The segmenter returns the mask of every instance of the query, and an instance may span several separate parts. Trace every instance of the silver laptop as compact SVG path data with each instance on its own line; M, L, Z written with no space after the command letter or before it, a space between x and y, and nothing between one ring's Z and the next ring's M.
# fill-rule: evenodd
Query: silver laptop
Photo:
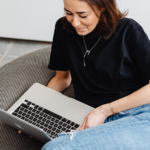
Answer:
M69 132L72 130L76 130L78 131L85 118L94 108L76 100L72 98L66 96L58 92L40 84L39 83L35 83L19 98L13 106L11 106L7 112L3 110L0 109L0 120L5 123L35 138L40 141L45 143L54 138L58 137L58 134L62 132Z

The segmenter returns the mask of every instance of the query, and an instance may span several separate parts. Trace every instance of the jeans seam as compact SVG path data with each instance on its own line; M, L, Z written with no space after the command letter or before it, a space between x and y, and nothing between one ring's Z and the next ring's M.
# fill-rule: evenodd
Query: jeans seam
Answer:
M150 118L147 117L146 114L144 115L150 122Z

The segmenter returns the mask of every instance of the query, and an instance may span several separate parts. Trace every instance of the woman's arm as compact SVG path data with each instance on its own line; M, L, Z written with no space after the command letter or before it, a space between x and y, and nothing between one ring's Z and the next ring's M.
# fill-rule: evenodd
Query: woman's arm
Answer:
M56 91L60 92L64 91L68 86L69 88L69 86L71 83L71 77L69 69L68 71L56 71L56 75L51 79L47 86L48 87Z
M112 102L111 103L111 108L110 108L109 104L105 104L98 107L93 110L88 114L84 120L83 124L81 126L80 130L84 130L84 129L92 127L98 125L103 124L106 118L113 114L111 110L112 107L112 109L115 114L125 110L140 106L142 105L149 104L150 102L150 80L148 84L140 89L131 94L127 96Z
M129 109L143 105L148 104L150 103L150 81L149 79L149 84L148 84L140 89L131 94L127 96L112 102L111 104L111 108L112 108L114 113L118 113L122 111L124 111L128 109ZM107 111L108 113L109 111L108 116L113 114L109 112L111 111L107 109ZM108 106L107 107L108 109Z

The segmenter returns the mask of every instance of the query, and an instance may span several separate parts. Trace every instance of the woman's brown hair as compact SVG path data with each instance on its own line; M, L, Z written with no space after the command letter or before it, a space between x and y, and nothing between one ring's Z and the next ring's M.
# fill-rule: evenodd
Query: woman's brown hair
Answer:
M117 5L116 0L79 0L81 1L85 1L89 4L96 15L99 18L99 22L96 27L96 35L100 35L104 38L107 39L112 36L115 32L117 28L118 24L118 22L128 14L128 12L126 11L122 13L119 9ZM74 33L75 29L74 32L72 26L67 20L66 17L63 17L63 28L65 29L69 32ZM96 11L94 7L95 6L101 12L100 18Z

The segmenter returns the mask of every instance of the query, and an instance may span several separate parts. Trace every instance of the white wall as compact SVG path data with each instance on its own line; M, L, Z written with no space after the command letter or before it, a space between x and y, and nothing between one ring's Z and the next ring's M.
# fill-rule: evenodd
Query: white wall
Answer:
M57 19L63 16L63 0L0 0L0 37L4 37L20 39L38 40L41 41L52 41L53 34L54 30L54 26Z
M150 0L117 0L119 7L121 10L125 10L128 9L129 11L129 13L127 17L129 18L133 18L135 20L142 26L149 37L150 39Z
M64 12L63 7L63 0L0 0L0 37L4 37L22 39L36 40L43 41L52 41L55 23L58 18L62 17ZM141 24L148 35L150 38L150 8L149 10L150 4L150 0L117 0L118 3L121 10L129 9L129 13L128 18L132 18Z

